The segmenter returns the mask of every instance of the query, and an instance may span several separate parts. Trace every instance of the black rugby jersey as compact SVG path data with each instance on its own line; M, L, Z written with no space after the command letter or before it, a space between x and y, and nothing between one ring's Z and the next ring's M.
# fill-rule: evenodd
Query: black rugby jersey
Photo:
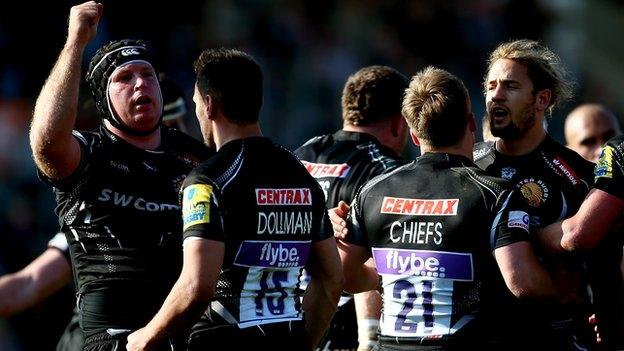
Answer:
M406 163L389 148L380 144L376 138L366 133L340 130L332 134L314 137L298 148L295 152L310 173L317 181L323 190L328 208L336 207L341 200L351 204L359 188L375 177L405 164ZM340 308L354 297L344 292L338 304ZM302 287L306 288L308 276L304 276ZM358 337L354 332L354 340ZM356 324L354 316L352 322Z
M602 149L600 157L595 167L594 173L595 181L594 187L624 200L624 135L620 135L609 140Z
M82 327L88 333L110 328L131 329L142 326L156 313L179 274L182 260L181 239L182 224L180 207L178 203L178 191L187 173L210 154L203 144L189 136L173 129L161 127L162 141L159 149L153 151L136 148L102 127L96 132L74 132L82 150L80 163L76 171L66 179L57 182L46 179L54 188L58 204L56 211L69 243L82 318Z
M624 349L624 303L622 299L624 288L624 283L621 278L620 265L622 258L622 246L624 239L624 229L622 225L623 218L620 216L619 222L601 241L594 250L590 267L595 269L591 270L598 279L594 279L592 283L595 287L594 296L602 342L606 349ZM599 189L624 200L624 134L611 139L604 145L594 170L594 188Z
M207 311L194 329L199 331L222 325L237 325L242 328L261 324L282 322L303 319L298 286L301 272L307 261L311 243L332 237L332 230L328 220L322 191L300 162L291 152L263 137L251 137L227 142L217 154L191 172L185 181L183 194L184 238L199 237L225 242L224 261L213 299Z
M441 153L426 153L415 161L388 174L380 176L363 187L355 200L349 216L349 234L347 240L354 244L369 247L381 280L384 298L380 330L382 336L431 338L448 336L465 327L478 313L481 303L480 295L484 284L488 284L500 274L492 253L497 248L528 239L529 222L525 204L518 192L505 190L505 180L488 176L466 157Z
M405 164L391 149L382 145L370 134L340 130L333 134L313 138L297 149L295 153L302 161L312 176L319 182L326 196L326 204L328 208L336 207L341 199L350 204L359 188L374 177Z
M573 215L578 209L587 193L592 182L593 164L554 140L548 134L544 141L529 154L518 156L507 156L497 152L494 143L479 143L475 145L474 156L476 164L491 175L507 179L520 191L528 205L532 227L543 227ZM541 255L543 265L552 275L556 285L569 296L573 295L578 299L574 305L559 306L553 303L517 300L506 288L497 294L512 320L505 320L516 325L521 325L524 330L551 328L548 324L555 320L572 318L585 319L575 305L579 306L589 303L583 258L577 255L561 256ZM539 244L534 246L539 255ZM509 332L514 333L514 327L509 327ZM498 323L500 327L506 323Z
M593 163L584 159L576 153L557 142L547 135L545 139L535 150L528 154L519 156L507 156L496 151L495 145L490 142L482 142L475 145L474 154L475 163L490 175L506 179L513 183L522 193L531 210L531 226L542 227L572 215L578 210L592 183Z

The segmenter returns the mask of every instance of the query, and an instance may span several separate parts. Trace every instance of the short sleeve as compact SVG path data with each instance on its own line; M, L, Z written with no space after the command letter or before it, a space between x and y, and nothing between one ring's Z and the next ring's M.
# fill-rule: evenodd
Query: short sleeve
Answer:
M64 191L70 189L82 179L84 178L85 174L89 168L89 161L93 152L95 141L93 137L74 130L71 134L75 137L79 144L81 152L79 165L73 173L63 179L57 180L50 179L41 172L41 170L37 169L37 175L40 180L56 188Z
M594 188L599 189L624 200L624 169L623 156L621 152L622 149L615 144L611 139L603 148L600 156L594 170Z
M225 240L224 232L219 208L218 189L214 183L198 182L187 183L186 181L182 193L183 238L194 237L199 237L214 240L221 241Z
M63 255L66 259L67 261L71 263L70 252L68 242L66 236L63 232L59 232L49 241L48 242L48 247L58 249Z
M518 191L507 191L502 193L497 202L497 213L491 227L490 236L490 245L491 251L517 242L530 240L530 230L528 206Z
M348 242L355 245L370 247L369 242L367 234L364 225L363 227L364 221L362 206L363 200L363 194L361 190L356 196L351 206L350 211L347 217L346 224L347 222L348 233L345 239Z

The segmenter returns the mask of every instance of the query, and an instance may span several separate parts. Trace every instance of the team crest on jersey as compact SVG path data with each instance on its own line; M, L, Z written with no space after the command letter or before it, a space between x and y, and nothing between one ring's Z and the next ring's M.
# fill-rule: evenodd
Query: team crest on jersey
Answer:
M517 172L515 168L511 167L503 167L501 170L501 177L504 179L510 180L513 179L516 173Z
M305 161L301 161L311 175L315 178L323 178L327 177L342 178L346 177L350 170L350 166L346 163L338 164L329 164L313 163Z
M517 186L528 204L532 207L539 207L545 202L549 195L549 190L546 184L541 180L537 180L533 178L523 179Z
M213 191L212 185L204 184L193 184L184 189L183 196L183 229L185 230L194 225L199 224L210 223L209 211L210 207L210 201Z
M412 199L406 198L384 197L381 207L380 213L387 214L413 215L428 216L453 216L457 215L459 199Z
M595 167L594 171L595 181L599 178L613 178L613 148L610 146L605 146L602 150L598 161Z

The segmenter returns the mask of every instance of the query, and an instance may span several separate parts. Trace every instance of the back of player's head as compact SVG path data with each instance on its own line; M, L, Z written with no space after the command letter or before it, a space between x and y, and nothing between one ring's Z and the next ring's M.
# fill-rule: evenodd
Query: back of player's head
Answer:
M572 95L572 84L566 77L567 73L561 62L560 58L548 48L533 40L522 39L504 43L498 46L490 55L488 62L488 69L486 75L487 81L487 75L495 62L500 59L508 59L513 60L522 64L527 68L528 75L532 82L534 87L533 93L546 89L550 89L552 96L550 100L549 109L551 110L567 101Z
M202 95L211 95L218 103L225 117L232 122L239 124L257 123L263 98L263 77L260 66L251 56L241 51L231 49L219 48L204 50L194 64L195 72L197 76L197 87Z
M405 93L402 111L410 128L417 137L434 147L441 147L453 145L461 140L471 117L468 92L462 81L445 70L432 67L428 67L414 75Z
M153 67L151 55L147 44L144 40L123 39L109 42L97 50L90 62L86 76L86 80L89 85L95 101L98 112L102 118L108 119L115 125L120 122L116 120L116 116L109 106L110 102L108 98L108 88L111 76L115 70L130 63L137 62L144 62L149 64Z
M403 94L408 84L408 78L391 67L383 66L371 66L360 69L349 77L343 89L342 98L342 112L343 120L347 125L364 126L384 119L388 119L395 116L401 112L401 103L403 98Z

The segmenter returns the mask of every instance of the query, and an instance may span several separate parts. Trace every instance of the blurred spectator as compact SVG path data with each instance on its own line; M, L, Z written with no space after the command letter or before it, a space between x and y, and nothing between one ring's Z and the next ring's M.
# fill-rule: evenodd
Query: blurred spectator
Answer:
M588 103L578 106L566 117L564 131L567 147L575 151L584 158L595 163L599 158L601 149L605 142L614 136L620 135L620 128L617 120L613 113L601 105Z

